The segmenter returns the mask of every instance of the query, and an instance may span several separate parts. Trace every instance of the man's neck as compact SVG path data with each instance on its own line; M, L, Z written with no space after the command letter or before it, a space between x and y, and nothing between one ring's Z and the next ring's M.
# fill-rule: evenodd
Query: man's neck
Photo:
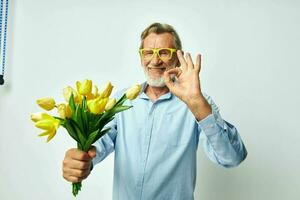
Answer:
M156 101L159 97L169 92L169 91L168 87L164 86L165 87L154 87L147 84L146 89L145 87L145 92L148 97L149 97L152 102Z

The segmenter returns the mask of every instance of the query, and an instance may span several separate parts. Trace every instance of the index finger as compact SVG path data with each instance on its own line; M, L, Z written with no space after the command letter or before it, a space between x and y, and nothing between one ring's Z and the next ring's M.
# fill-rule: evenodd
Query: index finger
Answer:
M88 155L89 154L85 152L77 149L69 149L71 150L67 151L66 156L76 160L83 161L90 161L91 159L92 158Z
M181 50L177 50L177 56L179 61L181 65L181 68L184 70L188 69L187 68L187 64L184 58Z
M201 69L201 54L198 54L196 58L195 68L194 66L194 68L198 71L202 70Z

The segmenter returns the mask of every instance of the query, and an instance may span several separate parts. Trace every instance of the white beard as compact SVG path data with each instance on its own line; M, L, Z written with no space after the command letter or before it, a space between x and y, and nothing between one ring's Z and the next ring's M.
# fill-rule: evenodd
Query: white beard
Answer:
M144 73L148 84L153 87L164 87L166 86L164 78L162 76L154 79L153 77L152 79L146 70L148 69L144 69Z

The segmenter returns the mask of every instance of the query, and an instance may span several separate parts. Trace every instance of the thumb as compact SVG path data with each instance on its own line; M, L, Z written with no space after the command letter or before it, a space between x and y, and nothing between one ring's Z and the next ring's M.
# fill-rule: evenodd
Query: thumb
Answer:
M93 158L96 156L96 147L95 146L91 146L91 148L87 151L89 152L87 152L90 157Z
M180 69L176 67L177 68L173 68L168 70L164 72L163 76L167 87L172 91L174 87L174 82L172 81L172 77L175 77L173 76L179 77L181 73L181 70Z
M173 82L172 81L169 73L167 72L169 71L165 71L163 75L165 82L166 85L171 91L173 87Z

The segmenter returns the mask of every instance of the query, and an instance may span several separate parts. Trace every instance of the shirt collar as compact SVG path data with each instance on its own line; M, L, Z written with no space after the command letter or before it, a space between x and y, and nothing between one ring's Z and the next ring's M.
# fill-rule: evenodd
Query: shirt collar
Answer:
M145 90L147 86L147 82L143 82L145 83L142 83L142 87L141 92L139 96L140 99L144 99L149 100L149 98L145 92ZM159 97L160 98L156 101L161 100L171 99L171 98L173 95L170 91L169 92Z

